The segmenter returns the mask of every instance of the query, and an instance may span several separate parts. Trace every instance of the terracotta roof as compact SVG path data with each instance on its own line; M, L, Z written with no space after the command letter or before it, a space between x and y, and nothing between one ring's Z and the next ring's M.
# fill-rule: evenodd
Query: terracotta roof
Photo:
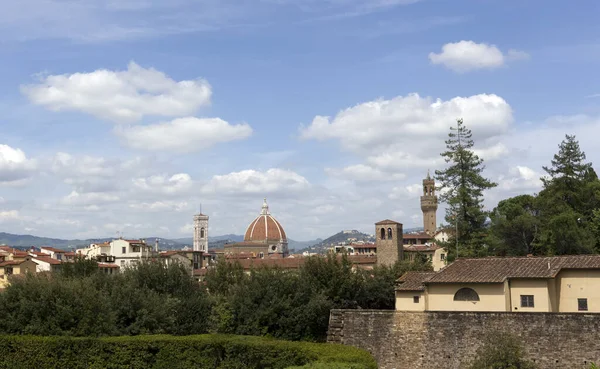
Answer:
M404 251L407 252L419 252L430 251L434 251L441 248L442 247L435 245L437 244L432 244L428 246L426 245L403 245Z
M600 255L574 255L572 256L538 257L516 257L498 258L494 257L482 258L471 258L459 259L437 272L427 283L503 283L506 279L519 278L554 278L562 269L600 269Z
M355 249L365 248L370 249L375 249L377 248L376 244L369 243L371 244L353 244L349 245L351 246Z
M66 250L60 249L52 247L42 246L41 249L51 251L57 253L64 253L68 251Z
M260 246L266 246L265 240L263 239L264 240L249 241L245 241L228 244L223 245L225 248L238 247L246 247L244 246L250 247L255 246L253 247ZM279 240L275 241L274 240L270 240L270 242L279 242Z
M283 242L287 241L286 233L281 225L274 217L269 214L261 214L252 222L251 222L246 231L244 238L244 242L252 241Z
M1 263L0 262L0 267L14 265L19 265L27 260L8 260L10 261L5 261Z
M74 256L72 257L76 256L76 253L75 252L65 252L65 256Z
M375 225L392 224L401 224L399 225L403 224L389 219L385 219L385 220L380 221L376 223L375 224Z
M54 259L49 256L39 256L32 259L35 263L35 261L40 261L45 262L52 265L58 265L62 264L62 262L58 260Z
M407 233L402 235L403 237L403 239L430 239L434 238L430 235L424 232L419 232L421 233Z
M299 269L304 263L306 259L304 258L280 258L278 259L236 259L235 262L240 264L244 269L248 270L254 268L258 268L262 266L269 267L274 267L276 266L285 269Z
M403 291L424 291L425 287L423 282L427 281L437 273L433 272L422 272L410 271L402 275L397 281L398 285L397 284L396 290Z

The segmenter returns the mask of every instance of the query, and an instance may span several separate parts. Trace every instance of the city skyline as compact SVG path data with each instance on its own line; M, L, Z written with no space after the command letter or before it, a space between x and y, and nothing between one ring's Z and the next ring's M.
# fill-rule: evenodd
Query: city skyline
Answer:
M387 218L402 222L405 228L422 227L420 201L423 177L445 165L440 155L450 126L461 116L474 135L476 152L486 161L484 175L500 185L486 194L485 206L490 209L506 197L540 191L543 165L548 165L565 134L575 134L591 163L600 153L595 143L600 126L600 94L596 67L600 59L599 26L594 18L600 5L588 0L573 8L566 2L531 2L467 1L455 4L439 0L306 0L241 2L236 0L195 2L184 0L163 4L149 0L69 2L29 0L7 5L0 19L0 55L5 63L0 75L0 231L60 238L106 237L120 231L133 237L147 235L169 238L192 237L192 219L200 203L210 218L210 234L240 234L259 213L264 196L291 239L302 241L324 237L349 228L371 233L373 223ZM443 223L444 205L440 204L436 220Z

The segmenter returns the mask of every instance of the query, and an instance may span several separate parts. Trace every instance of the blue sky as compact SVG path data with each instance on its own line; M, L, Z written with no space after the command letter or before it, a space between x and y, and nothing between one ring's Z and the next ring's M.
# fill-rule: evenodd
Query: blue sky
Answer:
M475 134L477 151L486 161L486 175L500 184L486 195L486 205L492 209L501 198L539 190L542 165L547 165L565 133L575 133L592 163L598 154L594 139L599 127L600 26L596 19L600 6L596 1L558 1L324 0L92 1L25 0L4 5L0 20L0 166L0 231L60 237L106 237L119 231L130 236L182 237L191 235L191 217L200 205L211 217L211 234L241 233L259 211L264 196L292 239L303 240L324 237L341 229L356 228L370 233L374 222L389 217L410 227L420 225L420 181L428 171L444 167L439 157L448 128L460 115ZM443 208L438 211L438 223L442 222Z

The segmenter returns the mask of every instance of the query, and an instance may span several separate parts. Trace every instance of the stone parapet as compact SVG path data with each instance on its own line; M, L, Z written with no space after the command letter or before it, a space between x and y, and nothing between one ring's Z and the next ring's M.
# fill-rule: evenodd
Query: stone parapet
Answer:
M525 356L535 362L538 367L546 369L552 368L587 369L592 362L600 363L600 314L530 313L498 312L413 312L374 310L331 310L328 342L346 344L367 350L374 356L381 369L462 368L472 359L487 333L494 331L502 331L509 332L520 338L523 344Z

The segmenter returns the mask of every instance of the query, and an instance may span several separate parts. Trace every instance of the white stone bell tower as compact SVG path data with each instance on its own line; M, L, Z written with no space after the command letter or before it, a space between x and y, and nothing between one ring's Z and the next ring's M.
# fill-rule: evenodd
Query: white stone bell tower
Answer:
M199 251L208 252L208 226L209 216L201 213L194 215L194 224L193 247L193 251Z

